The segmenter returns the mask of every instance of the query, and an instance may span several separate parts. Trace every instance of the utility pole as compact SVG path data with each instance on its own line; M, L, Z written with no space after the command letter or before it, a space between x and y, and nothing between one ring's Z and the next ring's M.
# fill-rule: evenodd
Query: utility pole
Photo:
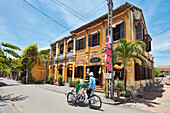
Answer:
M111 59L112 57L111 66L111 94L110 92L111 96L110 96L113 100L113 95L114 81L114 75L113 60L114 60L113 57L113 34L112 25L112 21L113 17L112 19L113 4L112 0L107 0L108 4L107 2L108 8L108 35L111 40Z

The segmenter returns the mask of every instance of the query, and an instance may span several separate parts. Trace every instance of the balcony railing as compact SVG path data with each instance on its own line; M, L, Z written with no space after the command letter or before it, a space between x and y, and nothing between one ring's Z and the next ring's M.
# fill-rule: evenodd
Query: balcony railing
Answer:
M73 52L67 52L67 57L73 56Z
M58 57L59 58L63 58L65 56L63 54L59 54Z

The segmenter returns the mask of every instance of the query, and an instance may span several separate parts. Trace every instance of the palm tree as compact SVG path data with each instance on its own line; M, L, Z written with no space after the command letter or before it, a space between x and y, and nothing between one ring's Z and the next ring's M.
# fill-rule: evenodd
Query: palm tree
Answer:
M137 59L141 61L143 66L146 64L146 60L138 54L142 53L141 52L140 46L141 47L144 49L145 47L145 43L142 41L140 41L138 40L131 43L129 43L125 40L124 39L120 39L118 43L118 47L115 49L116 55L117 53L117 56L122 58L124 63L124 85L125 87L124 87L126 91L126 71L127 60L130 58Z
M48 77L48 65L49 61L52 61L53 59L51 55L40 54L42 55L40 55L39 66L41 62L43 62L46 70L46 81Z
M18 47L14 45L7 43L1 42L0 47L0 69L4 71L8 71L10 69L18 72L22 72L17 68L20 64L9 56L6 55L10 54L13 58L21 58L20 55L19 55L14 51L17 50L21 51L22 50Z

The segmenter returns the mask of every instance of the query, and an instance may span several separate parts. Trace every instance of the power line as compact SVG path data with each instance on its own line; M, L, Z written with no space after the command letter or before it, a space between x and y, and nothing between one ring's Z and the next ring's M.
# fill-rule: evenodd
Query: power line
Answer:
M58 2L69 9L76 13L84 18L86 18L87 20L87 18L78 12L74 10L68 6L58 0L55 0Z
M72 31L70 29L58 22L51 17L46 14L31 4L25 0L22 0L36 10L48 18L57 24L61 26L70 31Z
M144 0L141 1L141 2L137 4L137 6L141 4Z
M101 8L97 10L91 14L90 13L95 9L101 5L101 4L105 2L105 0L102 1L102 2L92 9L86 14L86 18L91 16L92 15L105 7L104 5L102 8ZM67 31L65 30L63 31L62 32L58 34L54 37L49 40L49 42L54 39L58 36L64 33L65 32ZM68 27L71 27L76 24L78 24L76 23L80 21L78 20L76 21ZM90 14L90 15L89 16L89 14ZM87 15L88 15L88 16L87 17Z
M154 35L153 37L155 37L161 34L170 30L170 29L166 29L168 30L165 30L161 32Z
M75 12L74 10L65 5L66 5L60 2L61 4L63 4L65 7L61 6L59 3L56 2L57 1L51 0L53 2L56 4L62 7L63 8L67 11L78 18L84 21L86 20L82 18L73 13L70 10L73 10ZM66 9L65 7L67 7ZM69 11L68 9L70 9ZM67 8L68 8L68 9ZM77 12L76 13L77 13Z

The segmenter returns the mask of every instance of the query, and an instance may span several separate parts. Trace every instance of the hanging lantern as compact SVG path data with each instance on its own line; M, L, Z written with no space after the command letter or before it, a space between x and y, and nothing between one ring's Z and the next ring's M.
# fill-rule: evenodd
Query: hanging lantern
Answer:
M113 66L115 67L113 68L118 69L123 69L123 66L118 66L117 64Z
M109 55L106 59L106 62L111 62L111 57Z
M127 62L127 66L131 66L132 63L131 62Z
M109 50L111 47L110 43L107 43L106 46Z

